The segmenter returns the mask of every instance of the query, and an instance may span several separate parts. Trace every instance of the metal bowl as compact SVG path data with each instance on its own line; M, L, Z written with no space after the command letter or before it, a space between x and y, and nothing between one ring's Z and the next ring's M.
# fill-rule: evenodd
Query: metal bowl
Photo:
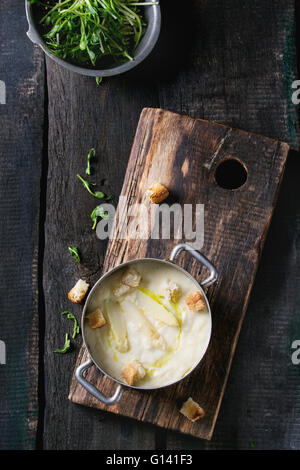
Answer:
M136 49L132 61L128 61L120 65L108 68L100 69L77 66L65 60L58 58L49 51L39 31L33 14L33 6L26 0L25 1L26 15L27 17L29 28L27 35L32 42L39 45L46 54L58 64L73 72L88 76L99 77L104 77L118 75L132 69L142 62L151 52L157 41L160 33L161 25L161 11L159 5L144 6L147 23L147 27L143 37L140 43Z
M92 396L109 406L115 404L120 400L122 393L124 387L141 390L154 390L167 387L183 380L186 376L191 374L200 363L208 347L211 335L211 325L210 328L210 333L202 355L199 359L197 364L193 367L180 379L175 380L171 383L153 388L134 385L129 385L125 382L121 382L104 370L101 364L96 361L91 350L86 341L85 332L85 325L88 308L91 299L103 283L103 281L117 271L126 267L142 262L155 262L170 265L174 268L182 272L194 282L196 287L200 290L206 302L211 324L211 312L209 302L203 288L213 284L218 278L218 274L215 268L207 258L187 244L183 243L175 246L168 260L164 260L153 258L142 258L128 261L117 266L102 276L93 287L85 303L82 316L81 327L83 337L83 341L90 358L78 367L75 374L78 381ZM189 273L175 263L178 256L184 249L199 262L205 266L209 271L209 276L199 284L197 280ZM114 394L109 397L106 396L84 377L84 372L94 365L98 368L98 371L111 379L118 385Z

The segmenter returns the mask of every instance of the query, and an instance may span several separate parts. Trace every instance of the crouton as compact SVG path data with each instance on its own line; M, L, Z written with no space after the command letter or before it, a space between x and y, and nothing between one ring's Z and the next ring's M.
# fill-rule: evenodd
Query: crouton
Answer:
M123 275L121 280L124 285L131 287L135 287L139 286L141 279L141 275L132 267L131 267L127 269Z
M95 310L87 316L89 324L90 327L94 329L97 328L99 328L105 325L106 324L106 320L100 308L98 308Z
M126 365L122 372L123 377L125 380L129 385L133 385L137 383L137 382L145 377L146 373L146 372L142 364L137 359Z
M121 282L117 284L112 288L113 292L116 297L120 297L125 294L130 290L130 288L129 286L124 284Z
M175 303L178 301L181 295L181 291L180 287L176 283L172 281L168 281L168 286L167 284L166 291L167 299L172 302Z
M181 413L187 418L191 421L194 422L198 420L203 418L205 416L205 412L201 406L197 403L190 397L189 397L187 401L185 401L180 410L180 414Z
M169 192L167 188L161 184L157 182L155 182L147 189L146 194L150 199L152 203L157 204L161 203L164 200L169 196Z
M189 293L186 297L186 302L188 306L189 310L194 311L201 311L205 309L206 305L205 301L203 298L203 297L199 291L194 291L196 292Z
M88 290L89 286L90 285L83 280L81 279L79 280L78 280L74 287L69 291L68 296L69 300L70 300L74 303L81 303L85 296Z

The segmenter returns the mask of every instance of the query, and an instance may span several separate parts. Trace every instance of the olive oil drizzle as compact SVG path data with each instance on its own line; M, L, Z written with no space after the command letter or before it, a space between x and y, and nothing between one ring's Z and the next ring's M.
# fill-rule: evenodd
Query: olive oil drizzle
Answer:
M179 324L179 330L176 342L176 344L172 346L167 350L166 354L152 364L150 365L146 365L145 369L148 375L153 375L154 371L162 367L169 362L173 354L173 353L177 351L180 345L180 341L182 332L182 313L178 302L174 303L175 302L170 301L172 308L173 313L175 313L177 319ZM168 310L167 306L163 302L160 297L151 290L147 288L138 287L139 290L146 295L148 295L153 300L161 305L167 310ZM143 313L145 312L140 309Z
M178 335L175 344L169 347L165 354L162 357L151 364L145 364L145 369L148 376L152 376L156 369L161 368L169 362L172 356L178 349L180 345L181 336L182 332L182 312L179 305L179 302L175 302L169 301L172 309L172 313L174 313L178 321ZM121 352L117 349L113 331L112 330L108 316L106 315L108 326L106 333L106 338L108 347L114 350L113 358L115 362L118 362L118 354ZM160 297L151 290L147 288L139 287L138 288L139 291L148 296L153 300L162 306L167 310L170 310ZM119 302L118 303L119 307L122 313L126 313ZM145 315L146 313L142 308L138 308L141 314Z

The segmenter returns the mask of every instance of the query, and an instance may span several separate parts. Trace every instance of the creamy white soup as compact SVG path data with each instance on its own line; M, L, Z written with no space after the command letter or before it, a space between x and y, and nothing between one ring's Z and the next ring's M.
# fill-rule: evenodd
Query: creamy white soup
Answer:
M145 388L153 388L167 385L182 378L195 367L204 354L209 342L211 329L211 320L207 304L203 296L204 306L200 311L190 310L185 299L191 293L200 292L199 285L183 272L169 265L151 260L137 262L131 265L139 277L137 286L132 287L124 286L122 280L128 269L124 267L106 278L94 292L89 301L84 327L86 344L93 358L103 371L125 384L123 373L124 368L133 361L139 361L146 374L133 386ZM91 328L87 316L97 309L101 310L106 322L103 327Z

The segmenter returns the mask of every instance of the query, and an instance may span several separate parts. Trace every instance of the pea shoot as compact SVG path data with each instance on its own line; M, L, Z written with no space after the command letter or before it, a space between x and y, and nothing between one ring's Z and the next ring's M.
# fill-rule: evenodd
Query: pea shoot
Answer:
M66 311L65 311L61 313L63 314L61 315L67 315L67 318L73 321L74 322L74 326L73 330L72 339L75 339L76 337L80 332L80 328L78 324L78 322L74 314L70 312Z
M64 354L70 350L71 346L71 344L68 333L66 333L65 338L65 343L62 349L55 349L54 352L57 353Z
M97 191L93 192L91 188L91 186L95 186L97 184L89 182L83 179L80 174L76 174L79 179L83 184L83 185L91 195L99 199L104 199L106 198L104 193L100 191Z
M103 207L101 206L97 206L93 211L91 214L91 218L94 223L92 229L93 230L95 230L97 224L98 218L99 217L101 217L103 219L108 219L109 215L108 211L105 211Z
M51 53L60 58L79 65L89 65L96 66L101 59L109 57L116 62L124 62L133 59L134 52L141 40L146 24L141 7L159 3L155 1L127 0L30 0L40 11L42 17L40 23L44 31L43 37L46 44Z
M94 148L91 148L88 154L87 159L87 163L86 174L90 176L91 174L91 159L95 157L96 152Z
M77 247L73 247L69 246L68 249L70 253L75 259L77 263L80 263L81 261L78 249Z

